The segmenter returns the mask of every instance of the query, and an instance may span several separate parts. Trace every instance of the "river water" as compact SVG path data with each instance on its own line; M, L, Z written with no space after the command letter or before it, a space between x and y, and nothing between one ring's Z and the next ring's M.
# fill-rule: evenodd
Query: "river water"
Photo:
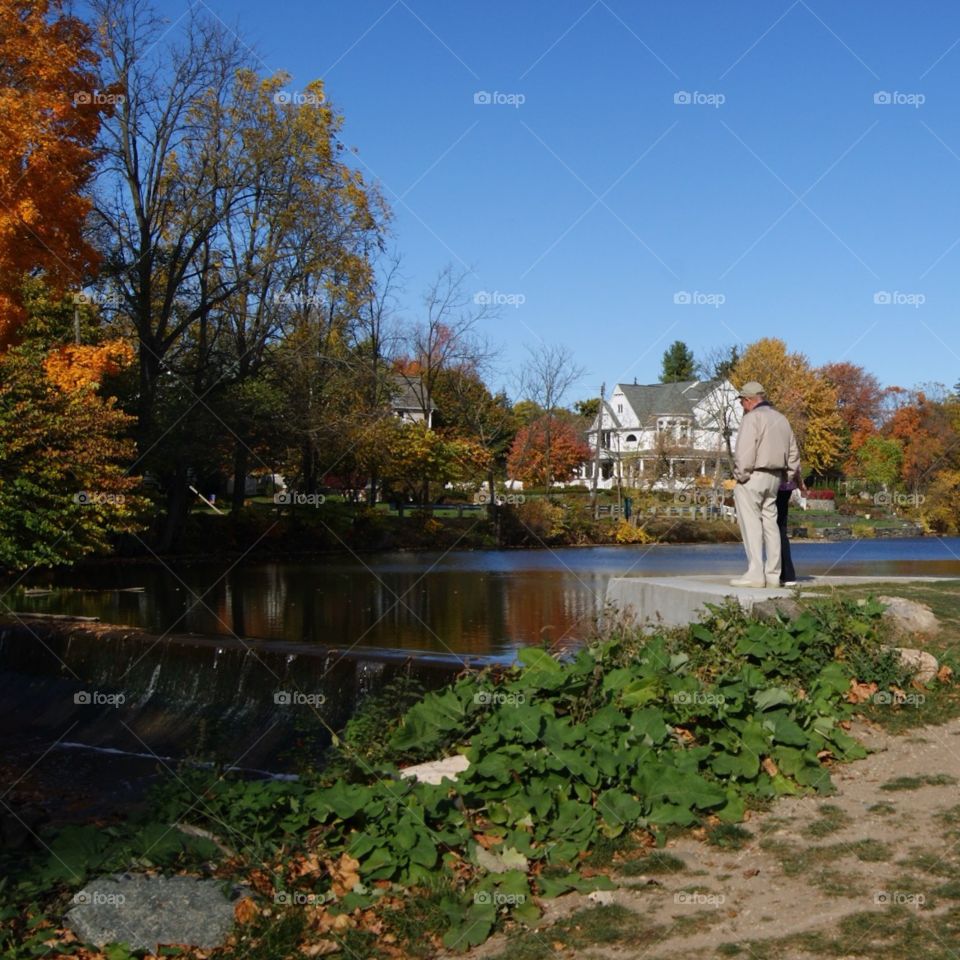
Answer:
M70 573L51 584L34 578L31 587L52 587L49 595L26 595L23 585L2 587L2 603L12 610L96 616L107 622L140 626L157 633L183 632L315 642L341 648L387 648L510 658L518 647L546 640L560 647L578 644L590 631L590 623L602 609L609 577L741 573L746 562L740 544L573 547L541 550L382 554L360 558L328 558L315 562L278 562L227 567L221 564L97 566ZM798 574L918 575L960 577L960 537L797 543L793 548Z

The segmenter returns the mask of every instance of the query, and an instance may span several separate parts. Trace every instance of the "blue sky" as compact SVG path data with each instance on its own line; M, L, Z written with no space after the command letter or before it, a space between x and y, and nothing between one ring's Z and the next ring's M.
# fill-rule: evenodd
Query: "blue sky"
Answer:
M508 383L530 343L564 343L587 371L569 399L596 394L601 381L656 381L665 347L681 338L697 353L774 334L818 364L839 359L861 364L887 384L960 381L960 339L956 335L960 256L960 4L775 0L629 2L625 0L349 0L203 0L208 7L255 45L263 71L290 71L292 92L318 77L346 119L344 138L367 176L379 181L395 215L392 242L404 259L406 315L415 317L423 289L446 262L471 271L466 289L507 300L486 332L502 349L496 381ZM175 20L186 0L159 0L158 10Z

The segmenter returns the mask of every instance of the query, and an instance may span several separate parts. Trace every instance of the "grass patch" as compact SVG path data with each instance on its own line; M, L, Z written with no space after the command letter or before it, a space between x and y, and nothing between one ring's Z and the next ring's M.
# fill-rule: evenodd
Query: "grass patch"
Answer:
M937 786L954 785L958 782L956 778L948 774L942 773L933 775L927 774L916 776L900 776L881 785L879 789L890 792L917 790L925 786Z
M542 931L527 930L511 938L510 945L497 956L497 960L554 960L557 955L555 944L560 943L569 950L581 951L590 946L640 942L654 938L662 938L666 928L651 924L640 914L625 907L614 904L581 909Z
M895 805L889 802L882 801L871 805L867 808L868 812L881 816L890 816L896 814L897 812Z
M817 808L818 819L805 826L801 831L802 835L810 839L820 839L843 829L851 822L851 818L839 807L833 804L822 804Z
M664 851L654 851L647 855L624 863L620 869L622 873L628 876L635 876L648 874L657 875L675 874L687 870L687 865L682 859Z
M706 837L708 844L723 849L740 850L753 838L753 834L748 830L736 824L721 823L707 830Z

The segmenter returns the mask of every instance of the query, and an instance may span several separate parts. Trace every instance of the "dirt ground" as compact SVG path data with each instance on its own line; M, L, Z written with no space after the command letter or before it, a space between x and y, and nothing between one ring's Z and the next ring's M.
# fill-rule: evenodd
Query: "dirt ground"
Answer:
M820 956L848 958L960 958L960 719L897 736L860 724L853 731L872 753L865 759L833 770L837 794L828 797L782 798L741 825L750 834L727 838L743 847L726 850L689 835L668 843L664 852L683 862L666 861L674 870L644 872L644 855L620 864L613 875L620 888L609 893L565 896L549 903L537 932L495 937L469 954L468 958L611 958L742 957L746 960L800 960Z

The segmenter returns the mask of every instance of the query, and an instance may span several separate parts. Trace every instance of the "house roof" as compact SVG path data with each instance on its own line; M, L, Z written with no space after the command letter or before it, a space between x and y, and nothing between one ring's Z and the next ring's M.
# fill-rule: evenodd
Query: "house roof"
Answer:
M617 388L625 396L642 424L657 416L693 416L694 406L723 383L719 379L710 381L687 381L646 385L628 384L617 384Z
M423 399L424 392L420 376L407 376L403 374L394 374L393 379L394 385L392 405L395 410L411 410L425 412L425 405ZM431 399L430 410L437 410L435 403Z

